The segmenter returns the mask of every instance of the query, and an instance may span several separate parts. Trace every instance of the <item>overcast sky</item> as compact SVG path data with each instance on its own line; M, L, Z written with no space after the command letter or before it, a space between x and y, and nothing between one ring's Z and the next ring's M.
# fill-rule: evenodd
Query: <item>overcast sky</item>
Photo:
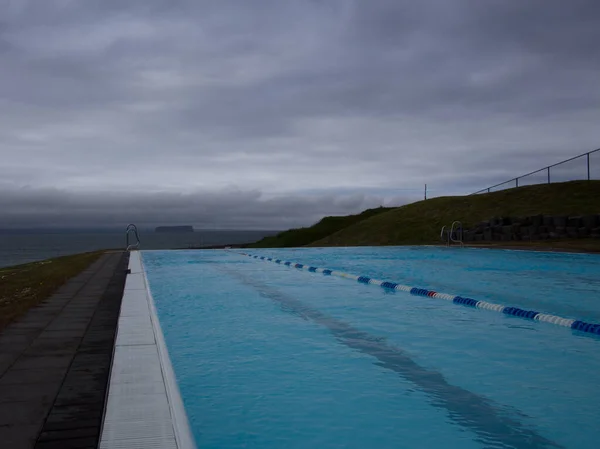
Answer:
M395 205L420 199L425 182L433 195L466 193L600 146L600 2L596 0L441 0L435 1L367 0L0 0L0 226L139 223L144 224L191 224L201 227L276 229L309 224L324 215L350 213L382 204Z

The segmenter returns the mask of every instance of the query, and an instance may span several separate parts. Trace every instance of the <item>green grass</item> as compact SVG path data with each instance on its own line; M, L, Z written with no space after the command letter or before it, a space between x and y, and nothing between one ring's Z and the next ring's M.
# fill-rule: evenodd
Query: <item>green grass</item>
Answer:
M353 224L374 216L384 213L392 209L380 207L373 209L368 209L357 215L341 216L334 216L326 217L311 227L287 230L274 236L266 237L258 242L248 245L249 248L284 247L293 247L304 246L330 235Z
M25 313L28 309L38 304L49 296L72 277L78 274L99 258L103 251L94 252L60 257L52 259L9 267L0 268L0 330L13 320Z
M467 227L495 217L506 217L527 216L539 214L558 215L575 215L600 214L600 181L574 181L570 182L528 186L486 194L452 197L442 197L421 201L396 208L380 208L367 210L360 214L343 217L327 217L310 227L286 231L247 246L252 248L271 247L327 246L436 244L440 242L439 235L442 226L449 225L455 220L460 220ZM595 240L579 240L568 243L552 244L558 248L565 246L573 250L600 250L600 243ZM527 244L519 242L519 247ZM537 246L535 242L529 246Z
M583 215L600 213L600 181L574 181L571 182L521 187L487 194L453 197L440 197L403 206L358 222L321 239L313 241L310 246L353 245L394 245L439 243L439 236L442 226L449 225L455 220L460 220L466 228L470 226L494 217L521 217L539 214L558 215Z

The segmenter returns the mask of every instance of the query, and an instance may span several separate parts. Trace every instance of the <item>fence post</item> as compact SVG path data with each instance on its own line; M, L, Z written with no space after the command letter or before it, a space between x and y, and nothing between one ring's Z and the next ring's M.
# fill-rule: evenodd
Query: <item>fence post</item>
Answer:
M550 167L547 167L547 174L548 184L550 184Z
M587 156L587 176L588 182L591 178L590 177L590 154L588 151Z

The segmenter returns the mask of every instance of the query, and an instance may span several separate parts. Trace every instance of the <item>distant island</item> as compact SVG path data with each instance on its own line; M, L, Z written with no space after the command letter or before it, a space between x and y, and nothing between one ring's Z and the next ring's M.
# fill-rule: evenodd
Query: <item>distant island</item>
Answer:
M155 232L160 233L187 233L194 232L193 226L183 225L185 226L160 226L155 228Z

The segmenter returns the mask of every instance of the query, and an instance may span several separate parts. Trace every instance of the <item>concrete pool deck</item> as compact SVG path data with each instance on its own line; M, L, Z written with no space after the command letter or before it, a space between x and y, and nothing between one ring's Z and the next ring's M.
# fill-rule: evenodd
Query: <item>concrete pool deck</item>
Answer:
M99 442L117 323L126 276L129 254L120 252L106 253L88 268L70 280L51 296L0 332L0 441L3 447L14 449L96 448Z
M155 309L153 300L142 265L140 251L132 251L130 255L128 275L124 290L109 386L108 399L99 449L148 448L175 449L191 449L195 447L185 412Z

